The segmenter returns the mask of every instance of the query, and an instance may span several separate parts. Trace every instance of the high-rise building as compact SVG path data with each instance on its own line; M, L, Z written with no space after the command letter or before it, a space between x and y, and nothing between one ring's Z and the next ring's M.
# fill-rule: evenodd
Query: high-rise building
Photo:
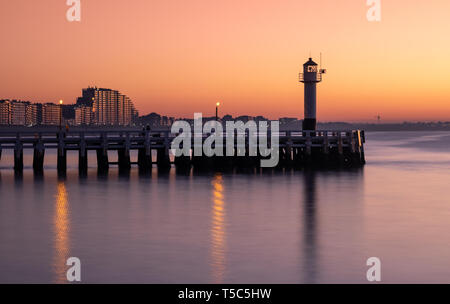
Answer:
M9 100L0 100L0 125L10 125L11 121L11 104Z
M16 100L0 100L0 125L25 125L30 126L39 124L41 120L41 109L40 104L33 104L29 102Z
M35 119L35 125L41 125L43 120L43 105L40 103L34 103L36 104L32 104L33 110L32 108L33 115L33 119Z
M130 98L115 90L92 87L82 90L83 96L78 98L76 105L70 104L66 105L62 104L47 103L43 104L23 101L5 99L0 101L0 125L25 125L29 126L36 125L58 125L62 123L82 125L108 125L127 126L133 124L138 119L138 114Z
M96 88L92 87L88 87L90 88L82 89L82 96L78 98L77 99L76 106L84 105L87 106L93 106L93 103L95 95Z
M27 109L30 105L30 103L28 102L21 101L15 100L13 100L9 103L11 103L11 118L10 125L22 126L27 124Z
M75 119L75 105L71 104L63 104L62 106L61 104L62 112L62 116L65 121L74 121Z
M25 124L29 126L33 126L41 124L42 120L42 106L41 104L33 103L28 103L26 107L25 120Z
M119 125L120 110L119 103L123 103L119 101L119 98L122 102L123 98L118 91L107 89L97 89L95 92L93 107L94 109L94 118L96 123L102 125Z
M42 124L47 125L59 125L61 117L61 106L53 103L46 103L42 105Z
M92 123L99 125L130 125L133 123L137 113L131 100L126 96L115 90L102 88L91 87L82 90L83 96L77 99L77 106L92 106ZM81 108L78 115L82 115Z
M75 124L78 125L91 125L93 122L93 116L92 107L90 106L85 105L81 104L81 105L75 107Z

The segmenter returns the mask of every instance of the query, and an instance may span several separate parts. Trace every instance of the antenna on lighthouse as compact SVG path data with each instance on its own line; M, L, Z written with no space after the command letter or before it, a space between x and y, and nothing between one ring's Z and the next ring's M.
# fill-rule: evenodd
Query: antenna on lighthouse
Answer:
M322 74L326 74L326 69L322 69L322 54L320 51L320 64L319 73Z

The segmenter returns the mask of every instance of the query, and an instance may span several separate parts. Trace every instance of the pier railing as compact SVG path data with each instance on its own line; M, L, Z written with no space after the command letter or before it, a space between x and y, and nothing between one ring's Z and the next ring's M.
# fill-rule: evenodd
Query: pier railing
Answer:
M304 82L311 81L311 79L307 80L305 78L305 74L303 73L299 73L299 82ZM316 78L312 81L321 82L322 80L322 73L317 73Z

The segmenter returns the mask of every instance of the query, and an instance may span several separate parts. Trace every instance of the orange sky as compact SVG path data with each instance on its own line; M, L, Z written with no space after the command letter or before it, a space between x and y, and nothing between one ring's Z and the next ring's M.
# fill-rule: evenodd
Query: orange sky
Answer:
M277 0L176 0L82 0L81 23L66 21L66 0L16 0L0 2L1 23L0 98L14 98L33 101L55 101L63 98L66 103L73 103L83 87L94 85L116 89L131 97L141 114L153 111L173 116L193 116L194 111L213 116L216 100L222 101L221 113L263 115L271 117L303 117L303 85L297 82L297 74L311 52L317 61L321 51L328 73L318 89L318 119L322 121L373 121L379 112L385 121L420 120L450 120L450 35L450 0L411 1L407 0L382 0L382 22L368 23L366 0Z

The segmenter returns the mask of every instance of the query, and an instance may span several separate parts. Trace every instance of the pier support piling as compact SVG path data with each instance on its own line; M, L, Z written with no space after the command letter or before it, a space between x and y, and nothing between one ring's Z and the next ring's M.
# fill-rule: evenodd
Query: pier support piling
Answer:
M39 133L37 142L34 145L33 164L33 170L38 173L43 172L45 150L41 135Z
M100 173L104 173L108 172L109 168L108 151L108 144L107 133L103 131L100 138L101 142L101 148L97 149L97 156L98 172Z
M171 167L169 152L169 136L168 132L164 132L164 137L162 143L163 143L163 147L157 149L157 164L158 170L163 171L169 171ZM155 137L161 137L161 134L156 134Z
M353 132L349 135L351 135L351 158L352 166L360 166L361 164L361 157L359 139L358 132Z
M138 149L138 162L139 170L142 172L146 172L152 169L152 154L151 141L150 134L149 130L145 130L143 134L144 138L143 145L144 143L144 147Z
M143 130L143 132L136 131L64 132L33 132L9 133L1 134L0 155L1 160L2 149L10 149L14 151L14 170L19 171L24 169L23 158L23 149L33 149L33 168L35 172L43 171L45 150L50 149L56 149L58 172L65 172L67 168L67 151L72 150L79 151L79 171L87 173L88 167L88 150L95 150L97 154L98 171L106 173L109 169L108 150L117 150L119 171L130 170L132 164L130 154L133 149L138 150L138 164L140 173L149 172L153 166L152 152L156 150L156 163L159 170L163 173L171 169L171 158L169 154L173 137L169 131L153 132ZM297 131L293 130L283 132L287 135L280 135L280 143L275 153L279 153L279 162L276 169L281 170L286 170L291 168L300 169L311 167L327 168L346 167L362 167L365 163L364 146L365 140L363 131L356 130L336 131L311 131L307 130ZM227 151L225 146L218 147L212 146L216 153L211 157L204 155L195 156L191 155L174 157L174 161L177 172L182 173L190 172L192 167L197 171L235 171L246 172L271 171L275 168L266 168L259 170L261 160L272 156L266 153L256 152L254 148L255 143L249 142L249 137L247 132L245 141L234 141L232 150ZM190 149L198 148L208 136L190 145ZM269 147L271 142L267 141Z
M17 133L16 136L14 151L14 169L17 173L17 171L22 171L23 169L23 144L21 140L21 136L20 133Z
M23 149L22 145L17 145L14 151L14 170L17 171L22 171L23 169Z
M86 145L85 134L81 132L80 137L79 156L79 165L78 163L79 172L83 175L85 175L87 173L88 167L88 155Z
M343 147L343 141L341 132L339 132L338 135L338 153L339 165L342 166L345 164L344 150Z
M57 164L57 168L58 172L65 172L67 168L67 152L66 150L62 148L58 148Z
M359 131L358 129L358 134L359 146L361 162L362 165L366 164L365 157L364 147L365 139L365 135L364 131Z
M147 155L147 150L146 148L142 148L138 150L138 162L139 170L143 171L147 171L151 169L152 167L152 162L151 149Z
M102 148L101 149L97 149L96 154L97 152L97 161L98 171L102 173L105 172L107 172L109 169L109 164L107 150L106 150Z
M129 133L126 133L125 136L124 147L120 149L118 149L118 159L119 171L123 172L128 171L131 169L130 150L130 145L131 147ZM122 133L121 136L122 138Z
M291 132L287 132L287 137L285 153L285 159L286 167L292 168L293 164L293 151L292 146L293 144L291 136Z
M177 156L174 158L174 162L177 173L186 173L190 172L191 166L191 161L190 156L186 156L182 155L181 156Z
M170 170L171 165L170 162L169 153L168 148L161 148L157 149L157 166L159 170L167 171Z
M323 152L322 150L323 155L323 159L322 164L323 167L328 167L330 159L329 156L329 143L328 132L324 132L323 137L324 135L323 148Z
M58 140L57 159L57 171L61 173L66 171L67 167L67 152L65 148L65 144L64 140L66 136L65 132L60 131L58 134Z
M44 159L45 151L42 146L38 144L34 149L33 160L33 170L36 172L43 172L44 163Z
M84 173L86 173L88 169L88 154L86 149L85 148L79 150L79 164L78 169L79 167L79 172Z
M118 150L118 160L119 170L122 171L129 170L131 169L131 165L129 149L125 148L123 148Z

